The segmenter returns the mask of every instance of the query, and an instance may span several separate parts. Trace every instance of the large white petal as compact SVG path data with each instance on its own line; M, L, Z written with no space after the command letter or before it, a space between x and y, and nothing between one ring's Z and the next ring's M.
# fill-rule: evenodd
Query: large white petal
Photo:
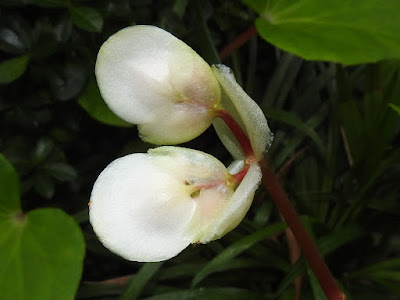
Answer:
M234 186L229 182L230 176L227 169L219 160L212 156L203 152L195 150L177 147L162 147L149 151L150 156L156 155L157 165L167 169L174 169L176 176L180 176L190 187L202 187L197 195L192 198L196 206L195 211L186 232L187 236L190 236L192 243L199 242L201 238L207 233L216 221L217 218L222 214L224 209L229 205L230 199L234 192ZM172 159L162 161L160 160L166 156Z
M165 260L175 256L192 242L186 234L185 229L196 208L196 204L188 194L184 182L178 177L173 176L162 168L158 167L147 154L132 154L113 161L99 176L93 188L90 207L90 221L94 230L103 244L112 251L126 259L143 262L152 262Z
M199 55L183 42L164 30L153 26L138 25L123 29L113 35L104 43L99 52L96 64L96 76L102 96L112 111L125 120L132 123L140 125L139 130L142 137L147 141L158 144L175 144L190 140L202 133L211 123L214 116L209 108L220 101L220 87L210 67Z
M148 154L132 154L115 160L100 174L93 188L90 207L90 221L94 230L103 244L112 251L129 260L148 262L162 261L174 257L191 243L199 242L206 243L222 236L237 226L247 213L261 178L261 172L257 163L252 164L240 185L235 190L229 172L222 163L212 156L200 151L183 148L167 146L149 150ZM238 162L231 170L239 171L242 162Z
M90 221L94 230L103 244L112 251L129 260L150 262L165 260L175 256L191 243L197 242L199 238L226 205L233 193L233 187L226 183L230 176L224 165L218 160L210 155L200 151L184 148L167 146L149 150L148 154L133 154L117 159L103 170L94 185L91 197L90 212ZM192 228L194 215L201 218ZM194 192L200 187L199 193Z

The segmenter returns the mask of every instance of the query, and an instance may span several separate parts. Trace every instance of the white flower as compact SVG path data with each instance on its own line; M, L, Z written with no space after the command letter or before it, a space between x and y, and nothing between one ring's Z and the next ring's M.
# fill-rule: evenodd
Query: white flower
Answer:
M247 173L239 185L221 162L212 156L197 150L175 147L161 147L149 151L148 154L133 154L117 159L103 170L93 187L90 205L90 221L100 240L107 248L126 259L143 262L153 262L165 260L175 256L192 243L205 243L219 238L237 226L243 218L250 207L255 191L260 183L261 173L259 166L255 163L251 165Z
M183 42L167 32L157 27L140 25L125 28L114 34L102 45L97 58L95 73L102 97L113 112L123 119L137 125L142 139L155 144L164 145L176 144L188 141L198 136L208 128L215 117L214 108L220 103L220 87L210 67L199 55Z
M261 179L261 172L258 163L267 149L272 139L264 114L258 106L241 88L228 67L221 65L211 67L188 46L164 30L151 26L133 26L122 30L110 37L100 49L96 65L96 75L101 94L108 105L118 116L137 125L142 139L157 144L175 144L194 139L213 123L219 137L235 160L228 169L214 157L199 151L175 147L162 147L151 150L146 154L132 154L115 160L101 173L93 187L90 205L90 221L101 242L112 251L129 260L148 262L162 261L173 257L192 243L206 243L221 237L239 224L248 210Z

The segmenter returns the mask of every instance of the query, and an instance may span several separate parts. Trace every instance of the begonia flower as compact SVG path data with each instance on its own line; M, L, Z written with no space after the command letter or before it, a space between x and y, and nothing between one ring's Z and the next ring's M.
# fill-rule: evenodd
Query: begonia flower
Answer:
M261 172L258 163L271 143L272 136L263 113L257 104L247 95L236 81L231 70L224 65L210 66L188 46L167 32L154 26L133 26L122 30L110 37L100 49L96 66L96 76L101 93L108 106L120 117L132 123L137 124L141 138L156 144L170 145L190 140L201 134L212 122L222 142L234 158L234 162L227 168L213 156L197 150L168 146L152 149L145 153L135 153L117 159L105 168L94 184L90 204L90 221L101 242L110 250L129 260L144 262L162 261L174 257L192 243L207 243L221 237L236 227L247 213L261 179Z
M219 160L201 151L178 147L166 146L150 150L147 154L137 153L118 158L103 170L94 185L90 205L90 221L97 236L106 247L126 259L142 262L153 262L165 260L175 256L192 243L206 243L219 238L237 226L246 214L252 202L253 197L261 179L261 171L256 163L252 164L240 184L236 180Z
M102 46L98 54L95 71L98 84L102 97L113 112L124 120L137 125L142 139L151 143L161 145L169 145L181 143L191 140L199 135L209 127L215 117L213 110L220 103L220 87L210 67L197 53L184 43L166 31L154 26L139 25L125 28L112 35Z

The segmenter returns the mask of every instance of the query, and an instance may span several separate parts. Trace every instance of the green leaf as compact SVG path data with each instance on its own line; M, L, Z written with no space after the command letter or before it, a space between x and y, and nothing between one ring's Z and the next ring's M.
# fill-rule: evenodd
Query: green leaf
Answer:
M393 258L395 259L390 259L383 261L377 263L363 268L348 275L351 277L367 278L370 274L376 274L384 272L388 270L391 270L396 269L400 270L400 258Z
M136 275L132 276L123 295L122 294L121 300L134 300L138 298L141 292L147 283L155 274L159 270L163 263L147 263L143 265L143 266Z
M317 248L319 249L322 256L325 256L333 252L337 249L361 236L363 232L358 225L352 224L345 228L341 227L331 232L326 236L319 239L317 243ZM307 265L305 259L301 258L296 262L286 274L283 280L281 281L276 293L279 295L291 284L296 277L302 274L305 270ZM313 291L316 293L318 291Z
M318 248L323 256L327 255L327 254L331 253L337 249L350 242L355 240L364 234L364 231L356 224L348 224L344 227L339 227L325 236L320 238L318 241Z
M159 272L158 278L161 280L168 280L177 279L185 277L193 277L204 265L204 263L198 262L193 263L191 262L186 262L186 263L164 268Z
M52 176L57 179L61 181L69 181L74 180L77 176L77 174L75 170L70 165L60 162L50 162L41 167L46 170L47 174Z
M83 109L93 118L96 120L109 125L125 127L129 127L133 126L133 125L121 119L112 112L102 98L98 87L94 79L91 79L85 90L78 100L78 102Z
M294 114L283 110L263 106L262 108L266 117L269 119L276 120L287 124L293 127L309 137L315 144L321 153L325 153L326 149L322 140L319 136L311 126L304 122Z
M0 63L0 83L8 83L13 81L19 78L25 71L28 65L29 57L25 55L7 60L4 61Z
M273 234L283 231L287 226L285 222L281 222L268 226L256 232L237 241L228 247L219 254L207 264L198 273L194 278L192 282L192 286L196 286L201 280L211 273L219 269L222 265L235 257L244 251Z
M400 11L400 2L396 0L365 0L361 1L353 0L348 1L336 0L327 1L313 0L284 0L280 1L268 0L262 2L258 0L244 0L243 2L258 12L261 16L256 21L257 28L261 36L269 42L280 48L309 60L324 60L342 63L347 65L373 62L384 59L399 58L400 54L400 23L397 18L391 18L394 11Z
M47 138L41 138L38 142L33 153L33 159L36 164L39 164L43 162L50 154L53 151L54 145L51 139Z
M384 280L377 278L375 278L375 281L383 286L388 290L389 290L395 295L399 297L400 297L400 287L399 282L392 282L388 280Z
M25 215L21 213L12 213L0 216L0 260L2 264L0 271L0 285L7 288L0 289L0 299L27 300L69 300L73 299L80 280L85 249L83 237L79 227L71 217L59 209L37 209Z
M21 209L20 204L20 191L18 175L17 174L13 167L1 153L0 155L0 219L4 212L14 211L18 211Z
M68 64L63 69L56 73L52 74L50 82L52 91L55 97L61 101L65 101L70 100L76 97L81 93L84 88L85 84L87 80L87 70L82 65L74 64Z
M277 289L276 290L276 294L279 295L283 293L287 288L290 284L292 284L296 277L300 276L304 272L306 265L305 258L299 258L292 266L290 270L286 273L285 277L281 280L279 285Z
M389 105L394 111L400 115L400 107L395 105L391 103L389 103Z
M393 281L400 282L400 271L384 270L380 270L382 271L377 271L371 274L371 278L374 278L378 280L380 279L383 280L388 280Z
M91 32L101 32L103 25L103 19L99 12L93 8L82 6L72 6L69 10L71 17L73 23L78 27L84 30Z
M307 264L307 272L312 290L314 298L315 299L321 300L325 300L327 299L320 285L316 276L309 266Z

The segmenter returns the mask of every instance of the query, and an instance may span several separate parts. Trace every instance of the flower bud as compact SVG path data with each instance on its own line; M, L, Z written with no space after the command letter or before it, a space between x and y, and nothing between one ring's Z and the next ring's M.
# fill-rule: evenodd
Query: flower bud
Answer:
M208 128L215 116L212 108L220 103L220 87L210 67L199 55L183 42L164 30L154 26L138 25L123 29L111 36L102 46L98 54L95 71L98 84L102 96L109 107L116 115L129 122L138 125L139 134L143 140L156 144L170 145L188 141L198 136Z

